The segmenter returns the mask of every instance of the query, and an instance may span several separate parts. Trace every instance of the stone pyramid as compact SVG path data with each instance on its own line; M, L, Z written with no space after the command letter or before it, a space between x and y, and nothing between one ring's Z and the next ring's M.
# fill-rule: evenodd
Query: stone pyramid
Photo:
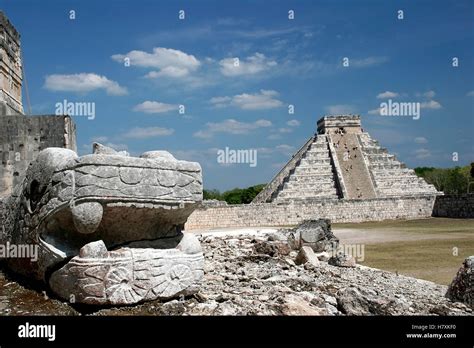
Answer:
M398 160L361 128L360 116L346 115L339 116L326 116L317 121L317 133L310 138L253 201L253 203L273 202L275 203L309 199L324 199L328 200L347 199L360 199L385 198L407 196L432 196L440 193L434 187L416 175L414 171Z

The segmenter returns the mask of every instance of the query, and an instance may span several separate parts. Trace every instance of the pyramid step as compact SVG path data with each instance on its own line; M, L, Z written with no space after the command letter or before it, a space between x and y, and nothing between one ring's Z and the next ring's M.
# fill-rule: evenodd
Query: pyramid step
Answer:
M326 151L328 150L327 143L325 142L313 142L310 146L307 151Z
M303 164L313 166L311 165L322 164L330 164L330 158L324 159L303 158L302 158L300 163Z
M331 188L335 187L335 183L331 180L326 180L328 181L289 181L284 183L283 187L284 189L289 188L289 189L296 188Z
M334 175L333 173L315 174L314 173L304 174L294 173L294 174L290 176L288 180L289 182L296 181L334 181Z
M414 171L412 169L406 168L402 168L398 169L373 169L372 172L374 176L378 176L382 177L389 176L389 177L396 176L411 176L416 175Z
M281 191L278 195L276 199L279 200L285 200L289 198L299 199L310 198L323 197L334 198L338 198L337 192L335 191L317 191L315 190L303 192L299 191L286 190L288 191Z
M300 168L302 167L297 167L293 173L293 175L314 175L331 176L333 175L332 168L330 167L324 167L314 168L308 167Z
M385 154L387 153L387 149L378 147L363 147L363 150L364 154L368 155L379 154Z
M326 159L330 158L329 154L326 150L326 152L308 152L303 155L302 158L322 158Z
M415 188L420 187L420 183L416 182L399 182L390 181L386 182L376 182L377 189L378 188L388 188L386 189L394 188L392 189L401 188Z
M394 162L380 163L370 163L369 165L371 169L400 169L405 168L405 165L401 163L398 161L392 161Z
M377 190L379 195L382 196L400 196L418 194L434 194L438 192L434 189L422 189L410 188L408 189L395 189Z
M384 161L391 160L395 158L395 155L387 153L375 153L371 154L366 154L367 158L369 158L370 161Z
M328 149L326 148L315 148L311 147L313 148L308 149L305 154L324 154L329 155Z

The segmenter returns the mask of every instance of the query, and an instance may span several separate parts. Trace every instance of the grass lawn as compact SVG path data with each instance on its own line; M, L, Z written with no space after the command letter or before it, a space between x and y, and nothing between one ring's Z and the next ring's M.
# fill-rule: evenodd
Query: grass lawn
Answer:
M365 259L361 264L402 274L428 280L442 284L449 284L452 280L463 261L467 256L474 255L474 219L457 219L431 218L422 220L370 222L355 224L334 224L334 230L341 229L359 230L366 235L368 239L365 243ZM382 234L396 234L397 240L371 242L369 237ZM417 235L420 239L416 240Z

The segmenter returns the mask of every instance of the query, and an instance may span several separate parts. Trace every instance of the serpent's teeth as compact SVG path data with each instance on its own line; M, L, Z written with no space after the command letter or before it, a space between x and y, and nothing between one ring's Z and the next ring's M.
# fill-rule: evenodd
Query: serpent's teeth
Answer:
M85 245L81 248L79 252L79 256L82 258L97 258L106 257L108 252L106 247L103 241L99 240L100 241L91 242Z
M102 219L103 213L103 208L101 204L96 202L87 202L72 206L71 209L74 224L78 232L85 234L90 234L96 231L100 224Z

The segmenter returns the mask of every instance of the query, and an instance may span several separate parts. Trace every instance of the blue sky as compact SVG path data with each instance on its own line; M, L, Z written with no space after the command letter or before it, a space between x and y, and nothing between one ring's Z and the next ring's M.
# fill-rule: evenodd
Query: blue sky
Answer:
M145 151L159 149L169 150L176 158L199 161L203 167L205 188L229 189L268 182L316 129L316 121L325 114L355 113L361 115L364 129L411 167L465 165L474 159L474 1L150 1L66 1L0 0L0 6L21 33L23 54L33 114L54 113L56 102L95 102L95 119L75 115L79 154L91 153L91 142L96 140L138 155ZM377 113L380 103L388 100L421 103L421 117L417 120L407 117L383 117ZM258 163L255 168L245 164L224 165L217 163L217 149L258 149ZM185 20L178 19L179 10L185 10ZM288 10L294 10L295 19L288 19ZM459 65L453 68L452 57L458 57ZM349 58L349 66L343 67L343 57ZM179 114L179 105L185 105L185 114ZM453 162L453 151L458 153L459 161ZM288 112L289 104L294 105L294 115ZM403 20L398 19L398 10L403 10ZM75 19L70 19L70 10L75 10ZM239 67L234 67L234 58L239 58ZM130 66L124 66L125 58L130 58Z

